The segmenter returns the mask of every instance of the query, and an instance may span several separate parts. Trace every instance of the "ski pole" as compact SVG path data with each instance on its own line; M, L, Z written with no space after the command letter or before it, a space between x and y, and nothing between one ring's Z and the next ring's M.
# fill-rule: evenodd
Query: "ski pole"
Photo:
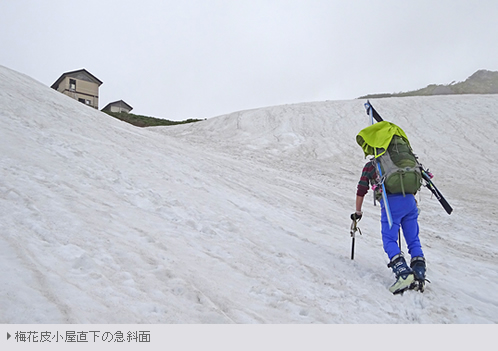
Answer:
M402 248L402 244L401 239L402 241L401 234L401 229L399 229L398 234L398 239L400 251Z
M391 212L384 183L383 180L381 184L382 190L382 195L385 209L389 225L389 228L392 228L393 222L392 216ZM364 105L371 119L371 124L374 125L374 119L379 122L383 120L374 109L368 100ZM380 164L376 162L378 170L379 175L382 179L383 176ZM374 157L377 158L376 148Z

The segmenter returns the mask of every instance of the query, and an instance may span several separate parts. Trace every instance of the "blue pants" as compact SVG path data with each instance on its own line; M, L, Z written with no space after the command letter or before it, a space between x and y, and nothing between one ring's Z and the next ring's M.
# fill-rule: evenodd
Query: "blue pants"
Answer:
M390 229L383 201L381 199L381 219L383 247L390 260L395 256L401 252L397 242L398 238L398 232L401 227L408 248L408 252L411 257L424 256L419 239L418 210L414 195L410 194L402 195L404 194L388 194L388 201L393 221L392 229Z

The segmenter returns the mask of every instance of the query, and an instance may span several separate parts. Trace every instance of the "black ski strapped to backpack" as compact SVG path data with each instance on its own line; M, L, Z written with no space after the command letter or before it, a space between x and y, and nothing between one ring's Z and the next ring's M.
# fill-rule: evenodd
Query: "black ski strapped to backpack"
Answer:
M422 180L426 183L424 184L436 197L442 206L448 214L452 213L453 209L435 185L432 180L432 174L421 165L419 163ZM367 103L365 103L366 113L378 122L383 122L384 120L367 99ZM364 149L366 149L359 143Z

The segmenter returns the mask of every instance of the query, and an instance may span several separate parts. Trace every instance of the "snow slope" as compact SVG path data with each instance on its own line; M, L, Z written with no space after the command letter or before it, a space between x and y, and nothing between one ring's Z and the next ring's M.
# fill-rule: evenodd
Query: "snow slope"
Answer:
M331 101L278 106L238 112L187 125L141 129L121 122L69 98L21 74L0 65L0 323L288 323L413 323L494 324L498 322L498 209L492 171L497 169L498 95L443 96L382 99L371 101L381 115L404 128L422 162L434 172L436 183L455 210L449 217L426 188L419 195L421 238L428 262L428 277L431 281L423 295L414 291L395 297L386 289L393 281L380 240L379 207L374 207L368 193L354 262L350 258L349 214L354 210L355 188L365 160L354 136L370 123L361 101Z

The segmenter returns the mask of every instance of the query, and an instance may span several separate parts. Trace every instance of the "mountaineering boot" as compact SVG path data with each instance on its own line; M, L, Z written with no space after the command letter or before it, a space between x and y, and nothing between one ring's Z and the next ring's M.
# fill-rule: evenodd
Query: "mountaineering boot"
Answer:
M392 269L397 279L395 283L388 290L394 294L402 293L411 287L414 281L414 275L411 269L407 264L402 254L398 254L392 258L390 264L389 262L388 267Z
M424 291L426 278L426 263L425 258L421 256L417 256L412 258L410 264L411 269L412 269L415 280L414 284L412 288L413 289L422 292Z

